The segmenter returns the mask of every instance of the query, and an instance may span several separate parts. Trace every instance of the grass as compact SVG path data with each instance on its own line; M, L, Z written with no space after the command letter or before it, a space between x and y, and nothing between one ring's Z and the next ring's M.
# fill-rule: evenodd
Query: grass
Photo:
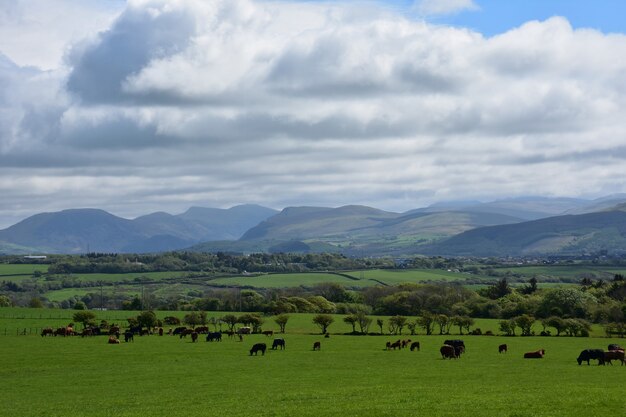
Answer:
M210 280L209 284L232 286L248 286L258 288L279 288L304 286L309 287L317 284L331 282L338 283L348 287L362 287L378 285L377 282L370 280L354 280L339 274L331 273L293 273L289 274L271 274L255 276L243 276L219 278Z
M463 336L468 352L459 360L441 360L438 350L445 336L402 336L421 341L421 352L383 350L384 342L399 338L395 336L331 336L328 340L311 334L310 315L293 315L287 326L285 351L268 351L265 356L249 357L248 350L254 342L271 343L271 339L258 335L247 336L243 343L226 338L220 343L197 342L169 336L136 337L133 343L108 345L105 338L42 338L38 336L1 336L0 356L7 359L0 368L3 400L0 404L0 416L154 416L307 416L387 416L410 415L439 416L594 416L621 415L626 405L623 389L625 368L620 366L578 366L575 361L580 350L591 347L604 348L616 339ZM522 352L546 348L546 357L541 360L523 360ZM508 354L497 354L497 347L501 342L510 345ZM322 351L312 352L312 343L321 340ZM101 312L108 314L130 314L126 312ZM12 310L0 309L0 315Z
M11 275L21 275L25 274L32 275L36 270L43 273L48 271L48 265L38 264L8 264L0 263L0 276Z
M530 277L535 276L555 277L573 279L581 279L585 277L593 277L605 279L612 279L615 274L619 274L626 275L626 268L622 267L598 266L598 267L583 265L554 265L552 266L527 266L513 267L493 268L499 272L509 272Z

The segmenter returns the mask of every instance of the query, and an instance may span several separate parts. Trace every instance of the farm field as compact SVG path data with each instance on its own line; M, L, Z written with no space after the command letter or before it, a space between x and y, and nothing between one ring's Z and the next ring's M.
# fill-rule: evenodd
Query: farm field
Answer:
M0 416L208 416L243 416L388 416L409 415L441 416L590 416L621 415L626 406L623 388L626 377L626 366L578 366L575 360L581 350L587 348L604 348L618 339L462 336L467 346L467 353L460 360L442 360L438 350L446 336L401 336L421 341L421 352L383 350L385 342L397 340L399 336L353 336L333 335L328 339L309 333L310 315L293 315L287 326L285 351L269 351L263 356L249 356L248 351L253 343L271 343L272 339L261 335L247 335L242 343L225 337L222 342L206 343L202 337L197 344L175 336L136 336L134 342L108 346L104 337L84 338L77 337L1 336L0 355L8 359L0 369L0 378L3 382L3 400L0 404ZM541 348L547 351L544 359L524 360L522 353ZM509 353L499 354L496 347L501 343L508 343ZM313 341L321 341L321 351L312 351ZM132 312L98 312L119 314Z
M539 279L542 277L557 277L573 279L581 279L585 277L593 277L605 279L612 279L615 274L626 275L626 268L622 267L600 266L597 267L585 265L552 265L550 266L532 266L506 267L494 268L494 270L502 273L509 272L515 274L519 274L530 277L535 276Z
M313 286L318 284L331 282L340 284L348 287L359 288L381 284L373 280L365 279L361 280L357 279L350 279L342 274L332 273L290 273L288 274L270 274L254 276L242 276L218 278L208 281L208 284L230 286L247 286L257 288L279 288L305 286Z
M0 276L26 274L31 275L37 271L42 272L47 272L48 268L48 265L38 264L8 264L0 263Z

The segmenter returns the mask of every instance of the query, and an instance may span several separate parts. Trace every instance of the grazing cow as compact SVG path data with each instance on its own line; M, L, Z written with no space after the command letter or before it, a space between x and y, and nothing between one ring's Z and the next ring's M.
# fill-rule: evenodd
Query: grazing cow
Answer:
M191 334L191 338L194 343L198 340L198 333L194 331Z
M460 358L461 354L465 352L465 347L463 346L453 346L453 347L455 351L455 355L456 353L457 358Z
M129 330L135 334L139 334L142 335L142 327L141 325L137 325L135 326L131 326Z
M315 343L314 341L313 347L313 351L318 350L318 351L321 350L321 342L317 341Z
M498 350L499 348L499 353L504 353L502 352L506 353L508 351L508 347L507 344L500 344Z
M228 335L229 338L233 338L235 333L234 331L225 331L224 333Z
M454 340L446 340L444 341L444 345L449 345L455 347L463 347L463 352L465 351L465 347L464 342L465 341L456 339Z
M444 345L440 348L440 352L442 356L442 359L450 358L451 359L455 358L454 359L458 358L457 353L456 355L455 347L450 345Z
M195 328L195 331L200 334L205 334L209 332L209 328L206 326L200 326Z
M48 327L49 328L46 328L42 329L41 335L42 337L47 336L54 336L54 332L53 329Z
M134 333L130 331L126 331L124 334L124 338L125 342L134 342Z
M195 332L194 331L193 329L187 329L186 327L186 329L181 332L180 331L179 338L183 339L181 338L185 337L186 339L186 336L191 334Z
M420 345L419 341L414 341L416 342L411 343L410 347L410 351L414 351L415 350L420 351Z
M586 361L589 366L590 364L590 360L594 359L598 360L598 365L604 364L604 351L601 349L584 349L579 355L577 359L578 364L581 365L583 361Z
M609 343L607 351L621 350L625 350L620 345L616 344L610 344Z
M401 343L401 348L404 348L410 345L411 341L410 339L406 339L408 340L403 340Z
M117 339L114 335L110 335L108 339L108 344L118 344L120 343L119 339Z
M163 328L160 327L158 330L158 332L159 336L163 336L164 332Z
M180 335L182 332L187 330L187 328L185 327L178 327L173 330L172 335Z
M222 336L221 332L209 332L206 337L206 341L209 342L216 341L220 341L222 340Z
M272 337L274 334L275 333L271 330L266 330L268 331L263 331L262 334L268 337Z
M246 334L251 334L252 332L252 331L251 327L249 327L245 326L247 327L242 327L237 330L237 334L241 335Z
M391 349L395 350L396 348L400 349L402 345L402 341L400 340L398 340L392 343L390 342L387 343L387 349Z
M540 349L540 350L525 353L523 357L526 358L543 358L545 354L545 350L544 349Z
M66 336L66 332L67 328L65 327L60 327L53 331L54 336L60 335L65 336Z
M285 340L281 338L279 339L274 339L273 342L271 350L276 350L279 346L281 349L281 350L285 349Z
M623 350L611 350L613 351L604 352L603 359L605 364L607 361L611 366L612 364L611 360L618 360L623 364L621 365L625 365L625 355Z
M254 354L256 357L259 351L264 355L267 348L266 344L264 343L256 343L258 344L254 344L250 350L250 356L251 356Z

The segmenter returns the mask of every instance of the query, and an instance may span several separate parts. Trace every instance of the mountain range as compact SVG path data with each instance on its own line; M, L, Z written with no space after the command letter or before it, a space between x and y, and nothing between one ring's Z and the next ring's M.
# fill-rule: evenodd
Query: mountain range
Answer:
M74 209L34 215L0 232L0 253L13 254L39 253L133 252L142 253L175 250L248 252L341 252L347 255L366 256L426 254L453 256L514 256L550 254L579 254L601 251L617 252L626 248L626 193L590 200L567 198L524 197L483 203L475 201L445 202L400 213L355 205L334 208L324 207L288 207L280 211L256 205L241 205L226 209L194 207L179 215L158 212L131 219L120 218L100 209Z

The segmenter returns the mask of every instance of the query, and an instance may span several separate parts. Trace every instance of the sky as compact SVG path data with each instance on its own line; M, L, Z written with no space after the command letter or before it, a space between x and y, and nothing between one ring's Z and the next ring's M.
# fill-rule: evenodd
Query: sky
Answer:
M287 206L360 204L400 212L442 201L487 200L528 196L593 198L625 191L626 125L622 116L626 103L626 21L626 1L540 0L510 1L495 0L281 1L243 0L0 0L0 229L35 213L85 207L101 208L127 219L157 211L181 213L191 206L223 207L252 203L279 209Z

